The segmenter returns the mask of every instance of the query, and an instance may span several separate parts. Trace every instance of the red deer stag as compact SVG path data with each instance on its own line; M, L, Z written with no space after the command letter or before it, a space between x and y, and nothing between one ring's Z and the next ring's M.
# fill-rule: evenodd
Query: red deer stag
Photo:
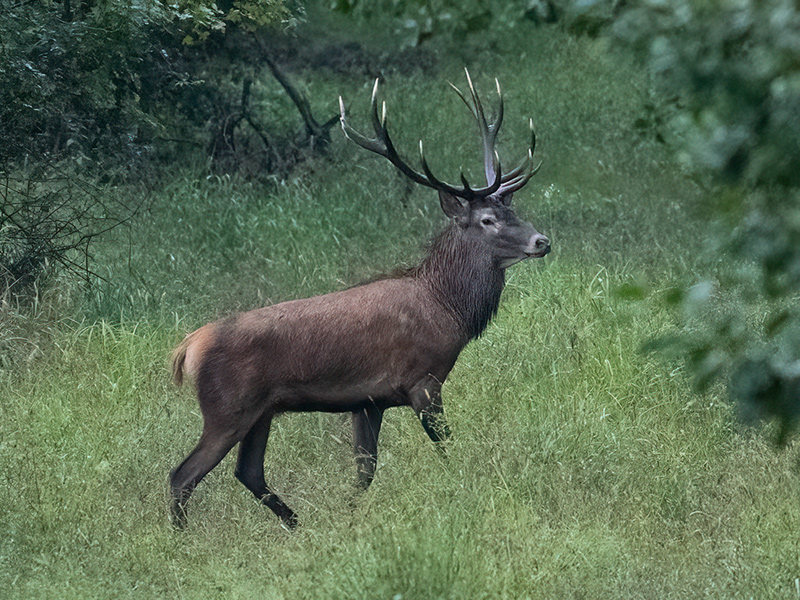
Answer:
M264 482L264 455L272 418L286 411L351 412L359 482L364 489L372 482L376 466L377 445L384 409L395 406L412 406L431 441L438 442L450 435L442 413L441 387L465 344L482 333L497 310L507 267L527 258L545 256L550 250L549 239L516 216L511 207L512 194L524 186L538 169L533 162L535 138L531 121L531 145L521 165L503 175L494 144L503 118L503 100L498 83L498 111L490 124L488 120L467 72L471 101L453 85L477 122L482 140L486 186L473 188L462 173L460 186L445 183L433 175L419 145L422 173L409 166L397 153L387 131L385 103L379 114L376 80L371 99L371 117L375 138L364 137L348 124L340 97L341 123L345 135L357 144L384 157L413 181L437 190L442 210L452 221L434 240L426 257L413 269L353 288L306 299L294 300L246 312L206 325L189 334L173 353L173 374L179 385L185 373L193 377L205 425L196 448L171 473L172 517L178 527L185 525L185 504L197 484L238 443L236 477L289 528L296 526L297 516Z

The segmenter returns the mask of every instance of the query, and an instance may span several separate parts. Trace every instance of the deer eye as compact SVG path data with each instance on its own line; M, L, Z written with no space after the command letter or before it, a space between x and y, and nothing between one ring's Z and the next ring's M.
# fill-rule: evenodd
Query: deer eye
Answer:
M491 226L495 224L495 222L492 218L486 217L481 220L481 224L485 226Z

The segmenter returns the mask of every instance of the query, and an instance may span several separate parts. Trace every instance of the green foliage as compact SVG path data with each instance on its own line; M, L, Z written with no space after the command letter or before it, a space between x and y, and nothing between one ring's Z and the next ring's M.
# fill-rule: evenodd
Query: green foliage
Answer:
M197 100L196 88L205 85L211 95L241 73L242 56L231 52L223 41L236 30L243 33L287 21L293 14L283 0L242 0L228 3L226 11L210 0L188 0L181 2L130 2L124 0L79 3L80 10L66 12L71 3L37 2L13 3L0 22L0 121L15 124L7 132L0 154L0 163L35 156L70 157L82 166L90 167L102 158L104 170L121 163L127 166L146 155L159 137L178 138L187 124L202 131L209 117ZM183 47L182 41L208 41L208 49ZM216 31L217 39L208 37ZM223 69L216 62L226 63Z
M714 277L705 279L685 293L675 295L671 300L683 311L688 328L680 340L680 346L688 350L691 367L699 387L703 390L720 378L727 378L730 392L748 416L775 416L782 422L778 440L784 442L800 416L800 344L800 312L797 301L800 296L800 194L795 190L787 190L780 202L756 189L748 193L739 206L744 212L733 228L723 222L711 230L711 240L719 253L731 257L736 265L719 267Z
M721 186L707 195L706 210L717 223L709 231L713 252L735 258L736 269L722 269L691 290L705 290L705 294L685 293L679 303L690 318L692 332L687 339L690 364L700 385L705 387L723 375L728 378L731 393L748 411L777 416L784 425L780 436L783 440L800 413L800 343L800 312L796 306L800 293L800 174L795 161L800 152L800 9L790 0L701 2L678 0L671 2L646 2L625 11L613 24L613 33L640 50L646 58L658 95L676 100L666 106L663 135L682 150L684 162L697 172L710 172Z
M795 3L789 0L707 2L703 1L677 0L669 3L651 2L625 11L613 25L613 33L643 51L659 91L668 97L679 95L686 108L675 116L672 126L687 142L685 146L694 166L705 167L730 180L751 185L800 186L800 175L792 158L800 153L800 123L796 117L800 106L800 49L796 43L800 32L800 14Z
M458 38L468 35L514 26L522 18L529 3L525 0L515 0L499 3L488 0L381 0L377 2L354 0L334 0L329 4L333 10L364 19L370 19L380 15L391 15L394 19L395 31L406 45L417 46L433 36L443 36L447 38Z
M542 6L549 6L556 19L561 22L566 29L573 34L595 36L603 34L605 30L617 17L621 11L627 4L624 0L536 0L530 4L540 13L544 12Z
M482 34L516 27L528 20L538 24L561 22L567 30L575 34L597 36L614 21L625 5L624 0L512 0L500 3L487 0L469 0L462 2L455 0L383 0L376 2L357 0L332 0L328 3L333 11L368 19L380 14L394 16L395 27L408 45L417 45L434 36L441 36L456 40L462 39L471 34Z
M184 30L189 31L183 39L184 43L189 44L206 41L213 32L224 33L233 25L252 31L265 27L288 22L292 17L292 12L287 6L286 0L227 0L219 2L212 0L182 0L178 2L170 2L168 6L173 16L181 22Z
M0 163L21 157L70 154L81 163L109 153L122 155L132 161L142 146L136 142L141 132L158 126L156 120L143 109L140 97L143 85L141 66L156 50L148 32L149 28L162 26L167 22L164 12L140 3L121 9L122 3L104 2L96 4L89 12L74 20L65 19L53 3L15 3L5 11L0 24L0 121L14 126L4 128L4 142L0 150Z

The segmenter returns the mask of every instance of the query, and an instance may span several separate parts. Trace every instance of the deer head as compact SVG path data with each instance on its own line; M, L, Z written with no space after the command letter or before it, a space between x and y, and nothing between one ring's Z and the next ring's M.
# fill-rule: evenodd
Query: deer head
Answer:
M345 136L359 145L386 158L401 172L413 181L438 191L442 210L467 237L473 238L489 250L497 267L504 269L523 259L544 256L550 251L550 243L547 237L537 232L531 224L519 219L511 207L512 195L524 186L539 169L542 163L534 166L533 155L536 139L532 120L529 120L531 142L526 155L518 166L504 174L495 145L497 135L503 120L504 104L499 82L495 80L498 97L498 106L492 122L487 122L482 104L467 70L465 69L471 102L464 93L451 83L452 87L468 108L478 124L483 150L486 186L472 188L462 170L460 177L461 186L449 184L437 178L432 172L425 158L422 139L419 144L421 172L413 168L399 156L388 133L386 103L382 102L380 112L378 108L378 78L373 87L370 110L375 137L369 138L355 130L347 123L344 102L339 98L341 123Z

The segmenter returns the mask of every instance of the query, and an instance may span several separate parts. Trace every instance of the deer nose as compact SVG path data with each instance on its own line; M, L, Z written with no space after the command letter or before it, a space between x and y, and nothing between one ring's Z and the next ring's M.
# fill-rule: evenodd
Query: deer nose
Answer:
M540 257L544 256L550 252L550 240L545 235L537 233L531 239L529 243L530 252L529 253L531 256Z

